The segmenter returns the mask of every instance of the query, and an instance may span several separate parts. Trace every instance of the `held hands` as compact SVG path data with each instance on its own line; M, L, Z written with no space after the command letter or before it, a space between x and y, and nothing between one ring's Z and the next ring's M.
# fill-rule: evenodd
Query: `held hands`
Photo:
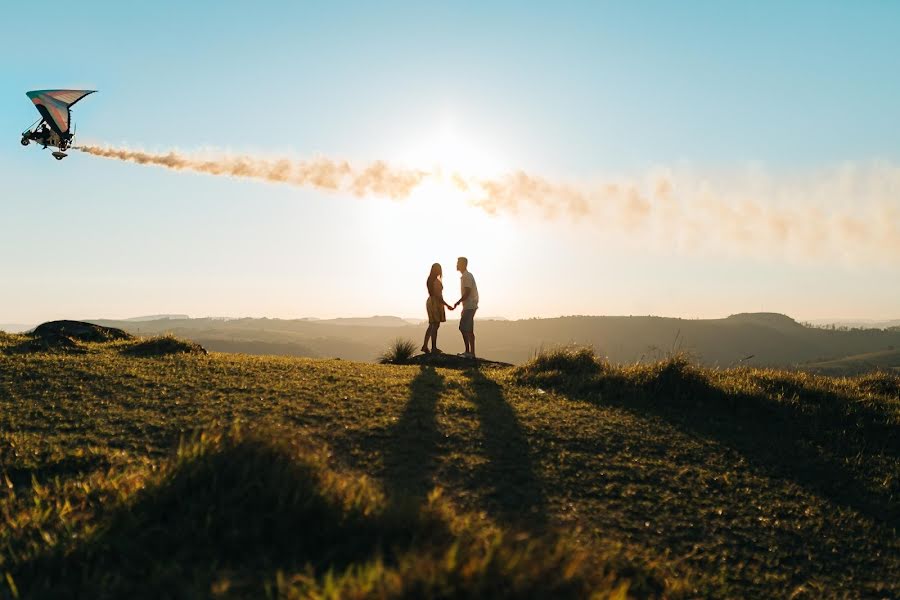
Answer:
M448 309L452 311L453 310L456 308L456 305L452 305L445 303L445 305Z

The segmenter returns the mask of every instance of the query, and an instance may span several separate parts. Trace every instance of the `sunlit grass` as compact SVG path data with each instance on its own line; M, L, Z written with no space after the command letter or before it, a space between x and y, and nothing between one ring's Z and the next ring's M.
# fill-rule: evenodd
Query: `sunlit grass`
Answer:
M887 373L843 379L767 369L702 369L680 354L649 364L612 366L581 347L546 352L518 368L452 370L278 357L180 353L135 357L126 352L141 340L78 344L77 349L32 347L27 336L0 335L0 591L25 597L66 597L60 590L80 589L86 597L118 597L140 580L147 598L172 589L185 596L380 597L443 597L512 596L568 596L769 597L897 596L900 547L896 535L900 489L900 380Z

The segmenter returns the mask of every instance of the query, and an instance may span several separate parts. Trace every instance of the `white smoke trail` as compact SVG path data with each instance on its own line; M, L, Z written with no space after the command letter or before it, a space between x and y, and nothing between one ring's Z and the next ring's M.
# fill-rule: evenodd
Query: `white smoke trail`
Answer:
M734 173L715 181L688 172L656 174L638 180L605 182L579 186L555 183L521 171L496 180L467 180L457 176L450 183L471 196L471 203L492 214L537 212L548 218L567 215L578 221L586 221L598 232L607 232L664 250L703 251L820 262L836 260L847 263L900 263L900 167L877 165L849 166L808 174L804 179L788 182L767 176Z
M399 199L406 198L428 173L422 171L392 167L381 161L374 162L362 169L354 169L347 161L318 158L311 161L292 161L285 159L268 159L246 156L230 156L206 159L173 152L157 154L133 150L86 145L77 147L80 151L96 156L183 171L191 171L213 175L222 175L240 178L247 178L333 191L347 192L359 196L375 195Z
M730 176L719 182L691 173L668 171L634 181L607 181L584 186L554 182L520 170L498 179L474 178L459 173L403 168L379 160L363 167L352 166L348 161L324 158L307 161L240 156L205 157L174 152L155 154L135 150L87 145L77 148L83 152L101 157L180 170L282 183L361 196L376 196L405 199L428 179L440 181L463 193L472 205L491 214L535 214L548 218L568 216L603 231L634 238L651 240L659 247L690 251L719 251L737 254L857 262L900 263L900 167L883 164L860 166L849 165L810 175L792 183L780 182L764 174Z

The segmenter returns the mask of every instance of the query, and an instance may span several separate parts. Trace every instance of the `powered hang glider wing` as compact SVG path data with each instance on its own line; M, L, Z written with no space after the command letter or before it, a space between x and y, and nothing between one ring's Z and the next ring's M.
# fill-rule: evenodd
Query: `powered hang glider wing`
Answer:
M82 99L97 90L37 90L25 92L49 126L60 136L68 136L71 122L70 108Z

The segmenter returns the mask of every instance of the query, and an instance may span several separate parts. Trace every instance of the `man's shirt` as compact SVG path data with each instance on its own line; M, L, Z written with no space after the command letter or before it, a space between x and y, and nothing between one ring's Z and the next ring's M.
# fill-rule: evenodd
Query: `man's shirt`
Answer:
M474 277L470 272L466 271L461 276L461 295L465 295L465 288L471 288L470 294L463 302L463 310L477 309L479 297L477 288Z

